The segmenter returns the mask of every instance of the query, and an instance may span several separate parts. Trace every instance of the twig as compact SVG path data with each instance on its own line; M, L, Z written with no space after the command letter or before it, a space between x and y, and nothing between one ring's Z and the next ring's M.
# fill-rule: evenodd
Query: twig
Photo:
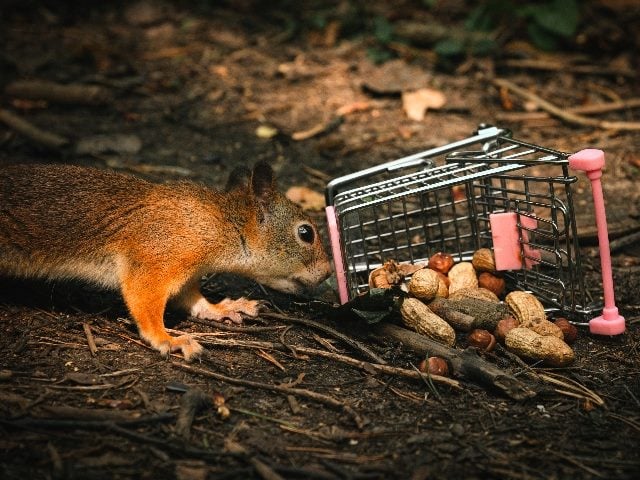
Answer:
M447 360L454 373L487 386L498 389L511 398L521 400L535 396L536 392L509 373L482 359L474 349L467 349L462 351L445 346L413 331L390 323L382 322L374 326L373 330L378 336L400 342L408 349L421 356L428 355L442 357Z
M94 338L89 325L85 322L83 324L83 328L85 335L86 336L89 349L92 356L96 356L97 352L97 346L96 346Z
M397 376L410 379L419 380L426 378L426 374L407 369L386 365L371 363L353 358L346 355L336 353L302 346L295 346L296 352L305 354L318 356L359 368L368 372L372 372ZM282 351L286 351L289 349L285 346L270 342L246 341L227 339L214 339L200 342L205 345L209 343L216 345L231 346L260 349L273 349ZM453 379L447 377L436 375L429 375L432 381L444 384L456 388L461 388L460 383Z
M640 98L630 98L630 99L612 102L600 103L575 107L569 109L570 112L578 114L596 114L635 108L640 108Z
M640 231L639 231L628 234L621 237L611 241L610 246L610 250L612 253L627 247L628 246L637 244L640 239Z
M303 319L280 314L270 313L263 313L262 316L289 322L297 323L320 330L331 335L364 354L372 360L383 365L387 364L387 362L365 346L346 335L341 333L326 325L310 320Z
M282 425L289 427L296 428L294 423L269 416L260 414L256 412L236 407L234 407L229 409L230 411L235 412L241 413L245 415L276 423Z
M31 140L48 148L55 150L59 150L70 143L68 139L53 133L45 131L27 121L8 111L0 108L0 122L4 123L8 126Z
M605 403L603 399L597 394L583 385L573 380L567 378L560 375L549 372L545 373L538 373L538 377L542 380L552 384L563 388L563 390L557 388L553 389L558 393L577 398L587 399L594 402L597 406L603 406Z
M517 85L510 81L505 79L493 79L495 85L508 89L517 95L525 99L535 103L542 109L555 116L569 123L583 126L587 126L605 129L634 131L640 129L640 122L628 122L600 120L589 118L579 114L573 113L570 110L562 108Z
M332 397L308 390L297 388L290 388L279 385L274 385L248 380L230 377L202 368L176 362L172 362L173 366L193 374L199 375L218 380L224 382L251 388L267 390L275 392L300 396L317 402L338 410L342 410L350 416L359 428L364 427L364 422L358 413L349 406Z
M205 320L194 317L189 317L188 320L194 323L212 327L223 331L237 333L253 333L273 331L284 329L284 326L237 326L229 325L219 322Z
M226 448L229 452L236 454L246 456L249 462L253 467L258 476L265 480L284 480L284 478L277 473L268 465L261 460L253 456L249 456L248 450L242 445L234 441L228 441L224 443Z
M14 82L6 86L5 93L10 96L20 98L34 100L45 100L59 103L74 104L97 105L105 104L113 100L113 96L110 90L98 85L70 84L61 84L48 81L34 80Z
M635 421L633 420L614 413L609 413L608 416L615 419L619 420L637 430L640 432L640 422Z
M106 428L111 431L120 435L139 442L159 447L164 451L168 451L180 455L184 455L192 457L213 460L218 460L222 457L227 456L239 456L232 452L228 452L208 450L204 450L188 446L183 446L173 441L168 441L135 432L116 424L107 425Z
M10 426L21 428L40 428L63 429L71 429L75 428L82 429L100 429L109 428L113 425L126 426L133 427L148 424L171 421L176 417L171 413L162 413L144 417L129 419L116 420L112 419L104 420L86 420L70 419L48 418L38 418L26 417L13 420L8 420L0 418L0 423Z
M292 133L291 138L296 141L300 141L309 139L318 135L328 133L337 128L343 121L343 116L335 116L327 121L316 125L308 129L303 131L299 131Z
M570 65L560 62L535 59L509 59L504 62L505 66L516 68L526 68L549 71L562 71L574 73L608 75L617 75L629 77L635 77L636 73L631 69L609 68L600 66L584 65Z
M271 363L279 369L284 372L286 371L286 367L283 366L280 362L267 352L259 348L258 352L258 356Z
M553 450L548 448L547 452L552 454L580 468L592 475L602 478L605 476L593 468L587 466L580 462L576 459L572 457Z

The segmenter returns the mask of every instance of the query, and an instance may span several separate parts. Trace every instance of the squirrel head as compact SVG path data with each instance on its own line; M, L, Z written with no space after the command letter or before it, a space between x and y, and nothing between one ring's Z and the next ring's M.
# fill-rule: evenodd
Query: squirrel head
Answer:
M265 162L258 162L251 171L245 168L238 168L231 173L227 186L227 192L241 195L248 203L250 214L245 227L244 237L248 253L249 263L247 275L259 282L277 290L289 293L301 293L316 286L331 274L331 266L316 225L302 209L277 190L276 183L272 168Z

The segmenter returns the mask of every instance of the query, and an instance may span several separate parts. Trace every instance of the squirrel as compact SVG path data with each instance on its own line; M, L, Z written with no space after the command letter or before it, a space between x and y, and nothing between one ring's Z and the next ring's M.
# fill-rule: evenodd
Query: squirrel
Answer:
M103 287L119 289L142 338L163 355L181 351L186 361L198 357L203 349L190 335L170 336L165 329L163 319L165 308L170 299L196 318L242 322L242 314L252 317L259 313L259 301L242 298L234 300L227 298L216 304L211 303L201 294L199 281L206 274L226 272L246 277L282 292L300 293L317 285L331 274L331 266L316 226L301 209L277 190L272 169L266 162L258 162L253 169L237 168L231 173L225 189L221 192L193 182L154 183L126 174L95 168L66 165L14 165L0 168L0 273L10 276L52 279L81 279Z

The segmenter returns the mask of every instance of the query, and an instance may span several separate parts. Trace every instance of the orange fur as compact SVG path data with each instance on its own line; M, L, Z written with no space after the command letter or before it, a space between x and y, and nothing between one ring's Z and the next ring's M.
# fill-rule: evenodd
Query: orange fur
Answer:
M301 210L276 191L270 167L259 163L249 176L236 175L226 192L214 191L193 183L155 184L133 177L101 170L69 166L17 166L0 169L0 272L20 277L77 278L120 290L143 338L163 354L180 350L188 360L198 356L203 348L189 336L171 337L164 328L163 317L167 301L171 299L194 316L216 320L229 319L238 323L243 315L256 316L259 302L242 298L211 304L200 293L199 280L206 273L229 272L245 276L287 292L299 292L302 288L315 286L330 274L330 265L314 226ZM312 240L299 234L300 225L313 230Z

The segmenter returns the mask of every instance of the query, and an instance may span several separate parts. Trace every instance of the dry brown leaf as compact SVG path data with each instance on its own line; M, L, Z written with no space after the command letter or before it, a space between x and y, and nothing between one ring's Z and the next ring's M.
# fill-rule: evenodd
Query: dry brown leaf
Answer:
M293 202L301 206L304 210L319 211L323 210L325 207L325 200L324 195L307 187L301 186L293 186L286 191L286 197Z
M441 91L427 88L423 88L413 91L407 91L402 93L402 99L403 107L408 117L412 120L419 121L423 120L428 109L440 109L446 102L446 97Z
M345 105L341 107L336 111L336 115L341 116L345 116L355 112L365 111L370 109L371 107L370 103L365 101L356 101Z

